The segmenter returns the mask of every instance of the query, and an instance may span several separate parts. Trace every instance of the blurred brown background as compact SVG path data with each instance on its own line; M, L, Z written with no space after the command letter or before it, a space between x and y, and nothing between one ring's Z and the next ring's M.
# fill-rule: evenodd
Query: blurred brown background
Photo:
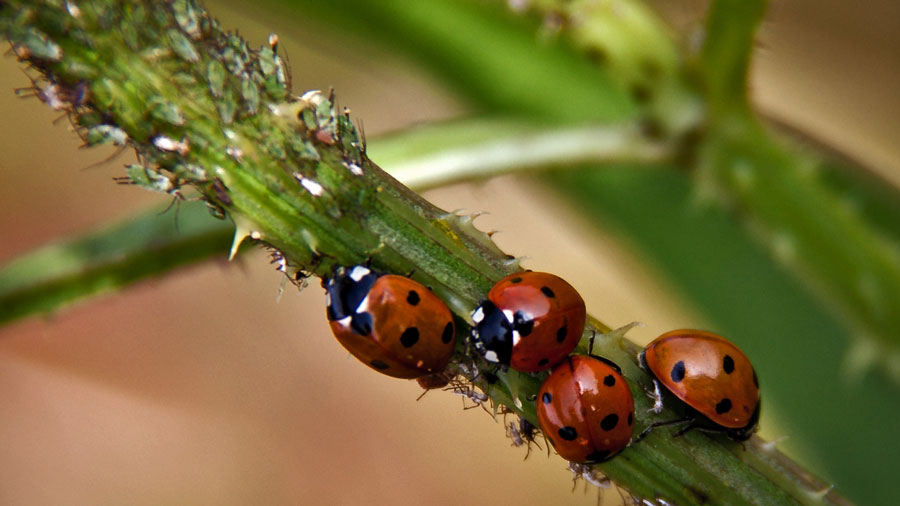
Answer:
M461 397L434 391L417 402L416 383L382 377L361 366L333 340L325 323L322 291L315 282L299 295L291 288L276 302L280 278L261 252L233 264L214 262L89 303L45 320L31 319L0 330L0 505L150 504L435 504L595 504L596 493L580 484L572 491L565 462L536 448L525 462L525 450L511 448L502 424L478 409L463 411ZM851 4L805 0L773 4L763 30L753 78L754 95L762 108L861 158L896 182L900 179L900 31L896 30L900 6L891 0ZM1 262L52 239L82 231L163 201L158 195L111 182L133 158L129 153L96 168L83 169L112 153L111 149L80 150L65 120L51 124L59 115L35 100L17 100L12 89L29 85L12 56L0 59L0 102L4 118L0 140ZM509 177L429 192L426 196L442 208L490 211L476 222L483 230L500 229L496 241L509 253L528 256L527 267L555 272L571 281L584 295L590 312L614 327L637 319L648 324L630 335L643 342L672 327L704 325L619 239L590 233L538 187ZM464 109L401 61L367 61L369 56L335 48L315 28L234 3L207 2L220 21L260 45L271 30L279 33L294 70L294 90L334 87L356 117L364 119L369 136L424 120L462 114ZM674 2L665 7L683 28L700 23L690 2ZM764 437L779 437L776 412L763 421ZM602 497L612 505L623 501L613 488Z

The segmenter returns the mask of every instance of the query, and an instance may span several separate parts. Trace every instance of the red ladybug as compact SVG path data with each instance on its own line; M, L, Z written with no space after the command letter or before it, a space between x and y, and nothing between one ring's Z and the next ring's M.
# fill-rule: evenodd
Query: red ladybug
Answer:
M586 355L577 355L569 357L555 368L540 387L537 400L537 417L542 431L560 456L574 463L599 462L609 459L628 445L631 440L633 425L634 403L631 391L622 376L619 367L612 362L599 357Z
M527 271L509 275L501 280L489 291L488 300L483 301L473 313L472 318L475 324L472 333L475 348L487 361L510 367L521 372L535 372L553 367L571 353L579 341L585 325L586 313L584 301L575 289L563 279L548 273Z
M362 265L349 268L339 268L325 284L327 304L327 316L334 335L341 344L360 361L386 375L401 378L417 378L443 371L454 351L455 329L451 313L445 304L427 288L409 278L397 275L377 273Z
M694 428L710 432L721 432L738 441L748 440L757 428L760 411L760 398L758 380L755 370L744 353L728 340L716 334L698 330L675 330L663 334L648 345L639 356L640 365L653 375L657 384L661 384L676 397L687 405L687 412L684 418L651 424L637 439L642 438L655 427L683 423L688 424L674 435L677 437ZM654 409L659 410L663 406L659 395Z

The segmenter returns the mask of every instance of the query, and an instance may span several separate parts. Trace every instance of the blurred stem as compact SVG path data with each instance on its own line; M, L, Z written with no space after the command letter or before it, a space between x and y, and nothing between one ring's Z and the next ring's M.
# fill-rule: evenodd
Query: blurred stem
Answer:
M763 0L713 0L710 5L705 26L705 35L700 57L700 71L702 75L706 102L710 109L710 114L714 119L734 114L739 115L749 115L750 111L747 91L749 70L755 42L756 32L765 12L767 2Z
M443 212L398 183L372 162L348 115L335 111L333 98L311 92L298 99L287 94L283 67L273 44L254 51L235 35L226 33L193 1L119 3L112 0L61 4L49 1L5 1L0 10L0 31L11 41L15 54L42 75L36 85L46 101L51 93L66 104L86 143L123 142L136 150L142 163L128 168L134 183L171 194L193 186L216 212L229 217L236 225L234 249L246 238L263 242L277 251L287 274L327 275L335 265L349 265L370 259L374 267L391 272L415 272L415 278L432 287L464 323L470 310L497 279L520 268L465 218ZM597 467L639 498L673 503L774 504L842 502L835 493L812 501L809 494L822 485L806 476L795 475L784 481L782 467L749 464L737 456L737 444L696 432L678 439L659 432ZM498 371L499 382L489 387L477 372L488 365L468 353L461 338L456 361L450 367L535 424L534 399L542 376ZM613 332L601 335L593 350L621 364L637 400L637 430L653 420L646 413L650 401L640 393L649 379L635 366L635 345ZM409 9L415 20L429 19L428 1ZM455 20L440 8L432 26Z
M765 130L747 105L746 93L747 71L756 27L762 18L765 1L716 0L711 5L700 66L710 106L707 134L700 144L697 171L701 192L741 211L756 233L771 249L773 256L814 288L816 294L832 302L857 331L858 346L876 350L867 360L876 361L892 374L895 380L900 380L900 335L896 331L900 326L900 253L895 243L864 215L854 211L824 180L821 169L824 164L821 158L786 147ZM864 367L869 364L850 364L850 367Z
M673 156L674 150L661 141L650 138L642 133L638 124L632 123L562 127L547 127L519 121L497 120L468 120L456 122L432 125L381 138L372 144L370 154L379 161L391 175L410 187L420 190L470 179L482 179L506 173L542 170L550 168L577 166L586 163L600 164L623 161L655 163Z
M233 226L223 221L210 219L209 213L203 204L190 202L181 206L176 215L168 214L164 215L157 209L100 231L83 235L75 239L42 247L10 262L0 269L0 324L37 314L47 314L91 296L117 291L148 277L170 272L178 267L218 257L224 258L233 237Z

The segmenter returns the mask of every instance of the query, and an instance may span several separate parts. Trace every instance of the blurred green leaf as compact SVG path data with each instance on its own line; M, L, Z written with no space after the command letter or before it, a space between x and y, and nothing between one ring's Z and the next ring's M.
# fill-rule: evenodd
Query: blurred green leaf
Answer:
M187 202L165 214L158 209L116 225L75 239L45 246L5 265L0 272L0 324L34 313L50 313L83 298L117 290L143 279L168 273L174 268L207 259L214 255L226 255L234 230L232 223L213 219L202 202Z
M339 26L343 30L342 37L366 46L375 41L409 57L438 76L461 95L489 108L513 116L529 115L558 120L620 120L634 115L637 109L627 92L601 69L573 51L561 40L538 40L539 25L535 20L511 15L504 3L467 0L335 0L327 2L316 0L295 0L277 4L287 12Z

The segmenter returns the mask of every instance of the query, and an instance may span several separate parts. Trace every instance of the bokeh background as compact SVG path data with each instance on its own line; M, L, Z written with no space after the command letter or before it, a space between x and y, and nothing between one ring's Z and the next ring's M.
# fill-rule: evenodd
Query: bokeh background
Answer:
M45 319L32 318L0 329L0 505L111 504L215 504L220 505L361 504L596 504L595 488L572 483L564 461L539 449L512 448L503 423L448 392L432 392L417 401L421 391L415 383L383 377L358 364L332 339L324 318L323 293L315 282L300 294L289 287L278 301L280 278L261 251L229 264L224 258L142 284L117 295L94 300ZM900 31L895 29L900 10L893 0L874 0L861 4L800 0L773 4L763 27L752 76L753 98L764 111L858 157L896 184L900 179ZM702 313L678 296L679 291L612 230L605 232L561 204L559 195L546 192L537 181L503 177L483 183L453 186L425 193L440 208L490 212L475 222L483 230L501 230L494 238L507 253L528 256L527 267L560 273L583 293L590 313L614 327L638 320L647 324L629 335L642 343L673 327L706 327ZM87 168L115 152L111 149L81 150L65 119L33 99L17 99L12 89L30 84L12 56L0 58L0 263L55 238L75 234L161 203L160 196L111 181L134 156L130 154ZM390 54L342 47L327 29L239 2L211 1L206 4L226 27L233 27L257 46L276 31L290 59L295 90L336 88L342 105L350 106L370 137L422 121L463 115L467 109L411 65ZM670 1L663 6L677 28L687 30L701 22L695 3ZM763 437L793 436L779 428L779 412L766 411ZM613 505L624 501L615 489L607 489L601 499Z

